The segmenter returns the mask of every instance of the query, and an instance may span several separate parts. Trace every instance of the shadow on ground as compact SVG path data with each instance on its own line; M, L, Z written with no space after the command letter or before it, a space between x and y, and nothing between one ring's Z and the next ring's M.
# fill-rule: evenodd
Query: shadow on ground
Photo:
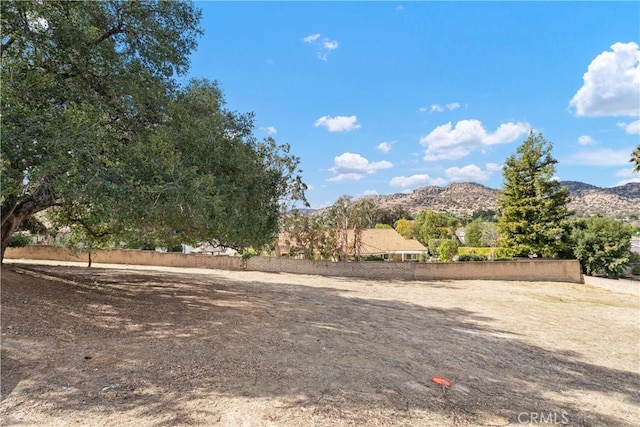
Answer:
M183 407L186 400L207 401L213 395L246 398L275 398L288 403L279 409L301 408L312 413L315 420L324 418L365 425L377 409L387 414L389 423L410 423L416 411L424 410L447 417L455 424L489 425L492 419L517 424L519 413L561 413L569 425L628 425L625 417L577 406L574 397L586 392L604 393L636 407L640 406L640 375L581 362L578 354L554 352L526 343L517 333L491 328L492 319L465 310L428 307L406 303L362 298L338 289L275 283L236 282L220 277L46 267L2 267L2 397L6 405L17 391L43 401L43 406L57 415L79 411L96 410L101 412L134 410L161 420L157 425L185 425L215 416L215 410L203 404L196 413ZM442 375L453 381L453 388L443 391L430 380L433 375ZM278 424L277 410L271 420Z

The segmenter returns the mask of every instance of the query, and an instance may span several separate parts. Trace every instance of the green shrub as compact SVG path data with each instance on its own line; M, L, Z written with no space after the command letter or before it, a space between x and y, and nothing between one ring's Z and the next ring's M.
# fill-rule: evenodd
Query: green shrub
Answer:
M379 255L369 255L364 258L364 261L382 261L384 260L383 256Z
M438 249L443 242L448 241L445 239L430 239L428 242L428 246L429 254L435 257L438 253Z
M15 233L17 234L13 234L8 245L10 247L24 247L32 244L32 240L31 236Z
M458 257L458 261L463 262L467 262L472 261L470 262L479 261L487 261L487 256L478 254L468 253L467 254L459 255Z
M456 255L458 251L458 244L452 240L444 240L438 248L438 257L441 261L446 262L451 262Z
M640 275L640 264L638 265L633 266L632 270L632 274L635 275Z

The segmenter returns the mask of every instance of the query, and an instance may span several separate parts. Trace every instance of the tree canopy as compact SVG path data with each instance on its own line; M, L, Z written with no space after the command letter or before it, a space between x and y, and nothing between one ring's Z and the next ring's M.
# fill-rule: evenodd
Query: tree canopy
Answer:
M633 227L621 221L605 217L593 217L585 220L580 220L576 223L572 234L573 250L576 257L580 262L585 273L589 275L598 274L604 274L611 278L619 278L623 273L625 268L631 260L631 238L633 234Z
M515 256L536 256L553 257L566 250L570 212L567 207L569 200L569 191L554 177L556 160L551 156L552 145L544 139L543 135L532 131L529 136L518 148L516 153L507 159L503 168L504 183L497 200L500 212L498 223L498 230L500 234L500 246L512 250Z
M289 147L270 138L259 142L253 135L253 115L228 111L217 83L204 80L193 81L182 88L175 77L186 72L200 29L200 12L189 2L76 2L42 2L2 2L1 100L3 139L2 148L2 256L11 236L20 223L35 213L54 207L58 220L81 225L91 236L91 229L117 236L120 241L127 238L212 240L235 247L268 243L277 231L279 208L290 199L304 199L304 187L297 169L299 159L289 153Z

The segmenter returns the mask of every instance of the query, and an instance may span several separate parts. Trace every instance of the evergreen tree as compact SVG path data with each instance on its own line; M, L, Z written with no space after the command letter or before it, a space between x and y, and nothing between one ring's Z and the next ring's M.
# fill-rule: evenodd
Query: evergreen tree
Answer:
M500 234L500 246L511 249L515 256L533 256L554 257L565 251L568 237L568 219L571 214L568 210L569 192L554 176L557 161L551 156L552 144L545 140L541 134L532 131L516 153L508 158L503 168L504 185L498 196L497 202L501 213L498 222L498 230Z

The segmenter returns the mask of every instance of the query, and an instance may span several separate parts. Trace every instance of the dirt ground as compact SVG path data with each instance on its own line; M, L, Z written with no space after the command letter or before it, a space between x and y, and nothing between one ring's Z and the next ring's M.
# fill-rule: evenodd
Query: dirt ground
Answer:
M424 282L364 280L297 275L223 271L107 269L5 263L1 271L1 424L9 426L172 426L195 425L248 426L500 426L526 424L593 426L632 426L640 420L640 299L635 295L611 291L587 285L543 282L455 281ZM431 381L435 374L449 379L453 386L443 389Z

